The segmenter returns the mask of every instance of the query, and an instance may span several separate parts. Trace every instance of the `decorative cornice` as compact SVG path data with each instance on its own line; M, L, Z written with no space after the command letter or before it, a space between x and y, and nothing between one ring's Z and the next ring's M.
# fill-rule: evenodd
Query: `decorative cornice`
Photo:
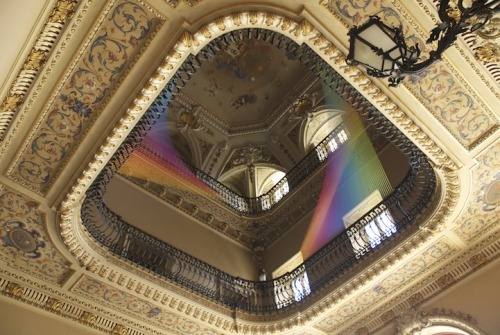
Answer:
M59 84L47 102L42 113L15 157L14 163L10 166L8 174L10 179L43 196L51 187L69 160L83 138L99 115L96 111L100 110L111 98L113 93L150 42L165 21L163 17L139 0L137 3L115 0L109 3L93 28L81 46L76 57L65 73ZM121 15L121 11L115 11L116 7L128 6L143 6L144 13L148 11L149 17L141 17L149 28L146 34L139 26L135 26L134 30L127 33L140 35L140 37L130 38L126 41L112 40L112 36L108 35L107 30L114 31L114 20L107 20L108 15ZM121 47L121 42L130 44L128 52L131 58L123 57L121 66L115 68L107 67L106 60L102 59L99 70L89 68L88 58L101 58L91 52L99 53L103 37L108 38L107 42L124 52L125 48ZM49 137L54 150L45 150L37 145L36 142ZM51 63L50 69L56 66L57 59L65 49L64 45L57 51L55 59ZM45 73L37 85L36 91L40 91L47 78ZM78 83L75 78L85 81L81 87L77 87ZM78 76L82 72L86 73L90 78ZM66 36L63 44L70 40L70 36ZM101 36L97 36L100 31L106 33ZM30 165L28 169L23 168L25 164ZM100 71L98 76L92 71ZM68 114L57 113L62 110ZM38 174L34 171L42 172L43 176ZM87 11L88 6L82 10ZM73 33L77 29L71 29Z
M421 331L432 326L448 326L465 331L471 335L485 335L485 333L478 328L476 320L472 317L470 315L448 309L417 310L411 309L397 318L396 332L395 335L416 335L421 334Z
M444 57L443 60L449 70L460 82L481 106L483 111L488 111L495 120L495 118L490 109L478 95L477 93L455 66L450 62L449 58ZM463 48L459 44L455 44L455 47L460 53L482 81L500 101L500 92L497 86L491 83L491 81L483 75L482 70L477 65L477 60L470 58ZM418 33L421 38L425 39L426 35L419 25L418 25L410 18L409 14L400 4L393 0L392 0L393 4L404 16L406 20ZM489 137L498 128L499 124L494 124L494 125L465 148L470 151L472 150ZM436 24L438 21L435 8L432 10L425 4L423 0L417 0L418 4ZM441 122L444 127L460 142L460 140L454 133L447 124ZM464 37L464 39L472 50L470 39ZM500 86L500 76L496 80L496 84ZM421 103L425 105L421 98L417 98ZM486 67L485 69L490 72L491 66L490 68Z
M498 91L498 86L491 83L491 79L487 78L482 74L482 70L486 70L496 82L497 85L500 85L500 77L498 74L499 65L498 67L499 58L498 51L498 45L490 49L489 58L484 60L485 55L486 56L480 48L487 44L478 43L479 36L484 36L481 31L492 25L498 27L500 19L494 17L489 24L485 27L476 32L468 33L462 37L467 46L474 52L476 59L470 58L462 47L458 44L455 46L480 78L487 87L496 95L497 99L500 99L500 94ZM439 21L437 17L437 11L434 6L431 10L424 0L417 0L418 4L433 21L435 24ZM477 66L477 61L488 63L497 63L495 64L491 64L485 65L483 69ZM485 41L489 39L484 38Z
M0 269L0 294L10 298L27 304L63 318L100 331L106 334L117 335L127 334L129 330L134 334L139 335L164 335L161 331L147 326L142 323L135 322L129 318L108 311L98 307L95 304L89 303L62 292L28 279L24 276L19 276L13 273Z
M160 334L157 330L149 328L141 323L133 322L129 317L125 318L121 316L107 311L69 295L31 280L25 276L12 273L5 269L0 269L0 291L3 295L34 306L76 322L89 326L81 317L84 313L99 314L99 324L95 324L91 327L114 335L116 331L128 327L135 330L135 334ZM465 255L461 258L463 262L456 263L453 269L449 271L447 276L453 278L455 283L465 278L479 268L484 267L499 256L499 247L498 236L493 236L483 243L478 244L469 254L473 254L475 250L482 250L484 256L487 260L472 267L467 265L469 256ZM283 332L292 329L298 325L307 323L302 314L290 319L285 326L277 324L260 327L238 321L239 325L238 330L245 334L257 334L261 331L266 330L274 333L279 330ZM389 309L384 306L376 310L382 313L378 322L369 322L376 319L376 315L369 315L366 319L367 330L372 331L394 320L397 314L412 313L410 309L401 310L401 308ZM442 276L431 275L433 279L437 277L436 282L439 289L430 296L426 294L425 301L436 295L439 291L453 284L449 280L444 287L438 283L442 281ZM439 313L448 320L457 316L471 326L475 324L471 318L462 318L463 314L447 313ZM203 314L202 320L207 320L210 316L196 311L192 314L197 317ZM392 299L393 303L405 301L401 294ZM378 274L369 269L369 273L364 275L368 279ZM399 329L409 323L404 323L402 318L397 319ZM182 312L190 307L185 305L180 308ZM176 307L180 307L180 301L176 301ZM496 242L488 247L484 243L491 243ZM320 315L319 311L315 310L315 316ZM422 292L429 291L425 286ZM373 323L377 328L370 327ZM349 330L356 331L355 327ZM341 296L338 301L342 300ZM435 315L432 311L430 314Z
M421 76L415 76L413 84L408 81L404 81L403 84L413 95L440 123L444 127L448 130L450 135L452 136L468 150L472 150L476 146L482 141L486 139L483 133L490 133L490 129L498 123L498 119L493 111L486 104L476 91L450 61L445 57L443 60L444 65L437 65L425 71L440 71L447 76L447 81L452 81L449 88L453 87L453 94L458 97L468 100L469 113L462 115L462 119L458 123L453 116L455 108L464 108L463 106L457 107L447 101L443 97L439 98L435 101L428 100L426 96L422 95L422 85L417 85L416 82L422 83ZM386 8L396 11L398 15L404 18L404 23L411 27L422 41L426 39L426 34L399 1L393 0L389 0L392 5ZM349 21L339 13L339 8L334 7L334 1L328 0L321 0L320 4L324 6L333 15L348 29L354 23ZM474 65L474 61L468 62L485 84L498 96L498 90L481 75L481 71ZM358 8L352 9L356 14L357 19L367 16L366 8L362 9ZM479 116L483 117L482 128L478 128L477 125L472 124L477 121ZM441 109L441 113L436 113L436 108L441 107L444 102L447 102L446 111ZM427 7L426 14L433 15ZM431 92L427 93L433 94L432 87L430 87ZM455 85L455 81L459 82L459 85ZM459 48L464 56L462 48ZM375 8L370 4L371 9ZM468 114L468 119L464 117ZM471 125L467 125L470 121Z
M78 4L82 0L58 0L54 6L41 31L16 78L10 87L9 92L0 105L0 142L4 140L5 135L11 126L20 108L31 89L33 84L47 60L52 52L54 47L66 25L72 17Z
M174 8L175 8L182 2L182 0L163 0L167 3ZM192 7L199 3L203 1L204 0L183 0L183 1L184 2L191 7Z

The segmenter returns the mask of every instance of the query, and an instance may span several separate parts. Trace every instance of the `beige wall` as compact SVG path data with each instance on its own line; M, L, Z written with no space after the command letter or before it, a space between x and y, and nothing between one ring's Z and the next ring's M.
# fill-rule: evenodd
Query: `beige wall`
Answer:
M475 273L458 284L454 286L425 305L425 309L440 308L444 308L469 314L478 321L478 325L489 335L496 335L500 334L500 262L498 259L496 262Z
M300 251L302 243L306 234L312 216L312 212L303 218L270 246L266 251L267 253L265 263L265 267L268 275L268 279L271 279L271 273L288 260L294 255Z
M169 205L165 205L162 201L124 180L120 178L114 178L110 184L104 197L105 203L128 223L138 226L143 230L177 248L232 275L254 280L258 279L258 272L257 267L253 260L251 252L232 241L228 238L204 225L196 222L191 217Z

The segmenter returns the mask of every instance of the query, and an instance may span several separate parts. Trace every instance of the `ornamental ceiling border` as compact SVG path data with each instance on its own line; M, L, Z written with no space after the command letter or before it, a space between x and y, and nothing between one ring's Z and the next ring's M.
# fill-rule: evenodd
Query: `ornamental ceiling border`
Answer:
M300 44L305 43L326 61L335 70L342 75L392 121L399 129L403 130L408 138L418 145L439 168L436 171L442 183L442 196L434 206L431 216L422 225L422 230L392 253L389 260L379 262L369 270L370 274L351 282L348 286L334 292L320 303L310 307L300 315L301 322L309 322L328 310L333 302L337 302L367 283L373 276L384 271L400 258L408 256L417 247L429 242L434 233L441 231L444 223L456 207L460 194L460 179L456 171L457 167L441 148L361 71L355 67L345 65L345 55L306 19L299 22L278 14L260 11L262 12L241 12L218 18L204 26L194 34L185 31L156 72L142 90L100 148L65 198L60 207L61 213L60 227L64 243L79 262L82 267L91 272L95 272L111 281L130 290L135 289L135 284L128 287L127 283L135 277L140 278L140 268L135 274L119 268L97 254L84 239L85 233L80 223L80 206L85 193L99 173L120 146L128 134L186 58L192 53L194 54L212 39L232 30L256 27L274 30L290 38ZM168 301L169 295L148 283L144 283L139 294L158 292L160 302L164 296ZM273 330L286 329L297 324L292 320L274 322ZM252 326L249 322L248 329L269 330L269 325ZM199 307L186 301L187 309L192 310Z
M138 321L126 316L115 310L111 311L81 298L76 297L72 292L65 293L22 276L0 268L0 294L4 296L46 311L63 318L112 335L124 335L128 334L141 335L165 335L164 329L159 328L150 322ZM171 320L180 322L177 326L182 329L175 334L184 335L183 327L190 327L194 323L182 314L186 309L179 305L172 306ZM204 320L207 325L200 330L199 335L220 334L213 329L219 328L214 324L221 321L217 319L208 319L207 313L197 310L198 313L202 313L200 319ZM79 281L86 276L82 275Z
M481 59L476 57L473 62L471 59L466 53L464 49L458 44L456 44L456 48L458 49L460 53L467 61L488 88L495 93L496 98L500 99L500 92L496 92L497 87L492 84L491 79L487 78L481 73L481 69L474 63L477 61L482 61ZM500 85L499 64L497 59L496 63L493 59L493 62L484 61L483 68L488 71L491 77L495 80L497 85ZM463 35L463 39L466 45L476 54L479 47L477 46L475 41L478 36L478 32L474 32ZM429 9L429 6L424 3L424 0L417 0L418 4L433 21L434 23L438 23L438 20L436 16L437 8L434 6L433 10ZM480 34L484 27L478 31ZM476 38L468 38L471 36L475 36ZM486 63L490 66L485 66Z
M499 121L495 114L478 95L476 91L468 84L461 73L444 57L442 62L437 63L420 74L411 76L402 83L412 94L429 112L466 150L471 151L499 129ZM406 34L409 26L417 33L420 46L424 52L429 48L424 42L425 35L420 26L414 21L409 13L395 0L380 0L380 4L375 4L371 0L364 3L364 6L355 6L346 2L341 4L345 7L340 8L340 4L331 0L319 0L321 5L347 28L359 24L370 15L386 15L391 23L399 22ZM487 87L492 87L482 75L481 79ZM471 65L477 74L478 70L475 65ZM456 112L460 110L466 110L465 114ZM461 50L461 55L465 54L461 47L456 47ZM426 10L426 14L431 14L430 10ZM404 21L400 19L399 14L403 17ZM473 105L478 104L481 108ZM498 91L492 88L493 92ZM427 89L422 89L423 85ZM419 85L415 85L418 81ZM498 93L494 94L498 97Z
M166 20L142 1L114 0L108 3L87 37L60 81L56 90L45 105L41 115L10 166L7 175L13 181L41 195L45 195L51 187L92 125L120 85L120 84ZM121 26L119 21L121 14L129 21ZM100 54L102 50L108 50L104 57ZM133 15L126 12L137 8ZM37 92L44 84L39 82ZM55 61L50 65L55 66Z
M204 0L163 0L166 2L171 6L174 8L175 8L182 2L183 2L192 7L199 3L203 1Z
M39 209L40 203L26 195L0 182L0 261L5 263L9 267L34 277L40 280L54 285L63 286L68 279L73 275L74 271L69 260L61 253L51 238L47 225L47 213ZM18 239L25 242L19 244Z
M43 27L30 51L3 101L0 104L0 143L4 140L6 135L26 98L30 92L33 84L52 53L55 45L64 29L75 13L77 7L81 0L58 0L52 8L49 15L44 24ZM81 19L83 13L85 13L88 6L86 6L80 13L77 21ZM54 60L51 65L55 64L56 60Z
M134 321L115 312L111 312L74 296L32 280L23 275L16 274L6 269L0 269L0 294L81 324L112 334L123 334L114 331L122 329L139 331L143 334L164 334L141 322ZM459 282L471 274L498 259L500 252L500 243L497 239L498 233L486 242L495 242L487 247L485 243L481 243L467 253L469 255L480 249L479 253L470 257L466 255L459 258L466 261L455 262L454 267L440 277L434 276L429 277L433 281L410 296L410 292L405 292L392 299L393 307L386 308L387 304L377 309L377 313L373 313L360 320L354 321L366 321L364 327L359 328L354 325L340 330L354 333L367 334L381 328L394 321L400 322L396 316L417 308L440 292ZM193 312L190 306L178 302L156 300L161 307L167 306L212 325L224 322L225 328L229 330L235 327L226 320L216 320L209 315L198 309ZM246 334L258 334L263 329L242 324L240 329ZM288 334L287 330L293 330L294 326L290 324L286 327L279 326L274 329ZM295 318L292 322L297 325L305 320L299 320ZM83 274L77 282L90 277Z
M500 166L496 159L500 154L500 143L496 143L476 158L479 163L472 172L472 187L467 208L459 217L455 219L453 225L447 227L441 226L434 229L422 228L425 232L435 235L445 231L456 235L459 241L467 246L463 252L449 259L449 263L440 270L433 273L428 273L415 285L398 293L358 321L365 325L368 331L373 332L385 326L406 310L420 306L434 297L441 292L456 284L474 273L479 269L500 258L500 227L495 219L500 210L500 206L495 207L482 199L487 198L492 184L500 180L498 173ZM456 186L450 187L450 191L459 192L457 183L458 179L454 181L450 180L448 184ZM342 332L355 331L356 325L346 325ZM440 208L446 208L446 204Z

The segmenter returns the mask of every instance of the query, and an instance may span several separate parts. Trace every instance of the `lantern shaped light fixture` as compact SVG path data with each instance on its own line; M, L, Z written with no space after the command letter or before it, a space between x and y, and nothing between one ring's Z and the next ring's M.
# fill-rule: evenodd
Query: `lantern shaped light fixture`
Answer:
M418 45L408 47L405 42L401 29L388 26L382 22L380 18L376 16L371 16L367 22L359 27L354 27L349 31L350 41L350 47L347 59L349 64L356 65L360 64L366 67L368 74L375 77L385 77L396 78L400 76L401 72L409 69L410 65L415 63L418 59L420 52Z
M462 0L458 0L451 4L449 0L441 0L438 9L439 16L442 22L437 24L430 34L427 43L437 41L437 46L424 61L418 63L420 52L419 45L407 46L401 28L391 27L383 23L379 17L373 16L365 23L358 27L351 28L348 34L350 38L350 45L347 63L351 65L363 65L367 70L368 75L376 77L389 77L390 86L397 86L406 75L420 72L441 58L442 53L454 43L458 35L475 31L487 24L494 15L500 12L500 0L472 0L470 7L465 7Z

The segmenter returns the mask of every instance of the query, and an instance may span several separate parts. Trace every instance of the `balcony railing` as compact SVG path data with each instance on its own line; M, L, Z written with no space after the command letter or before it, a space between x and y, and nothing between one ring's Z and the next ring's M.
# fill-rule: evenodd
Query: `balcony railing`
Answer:
M220 305L250 313L275 313L301 304L344 276L374 249L388 249L387 242L404 236L402 232L413 227L416 218L431 201L435 192L436 180L434 172L426 158L415 146L348 83L305 44L299 46L272 32L257 30L248 30L253 37L263 39L286 49L288 55L297 59L305 66L319 76L321 80L358 111L362 118L398 148L407 158L411 169L404 181L384 200L294 270L276 279L267 281L250 281L229 275L199 260L128 224L106 207L102 200L107 185L123 163L140 142L175 94L186 84L195 68L199 67L202 61L213 56L210 48L203 50L189 59L156 100L128 138L88 190L82 206L82 223L92 237L108 250L125 260L131 262ZM311 173L306 164L304 173L299 173L297 179L286 179L290 188ZM262 202L255 205L262 210ZM252 205L248 204L248 212Z
M326 163L328 157L338 150L348 140L349 134L345 124L342 123L333 130L298 163L279 181L267 192L257 197L252 198L241 196L226 186L199 169L186 162L180 165L171 162L173 160L163 160L163 162L170 165L175 168L180 172L186 167L193 172L198 179L202 181L217 193L219 201L237 212L244 215L251 216L261 215L270 210L290 193L296 189L308 178L322 166ZM158 154L156 159L162 159Z
M410 158L411 171L401 185L387 198L293 271L277 279L268 281L249 281L229 275L195 258L128 224L106 207L101 199L105 189L105 178L101 177L89 190L82 208L83 223L91 236L112 252L121 257L155 273L213 301L231 308L235 308L248 312L273 312L294 304L300 303L303 297L297 297L297 285L307 272L308 287L299 292L307 293L306 289L313 293L330 284L355 265L363 255L374 249L382 248L385 244L385 240L391 239L410 226L413 219L429 202L435 190L435 176L431 167L421 152L414 152Z

